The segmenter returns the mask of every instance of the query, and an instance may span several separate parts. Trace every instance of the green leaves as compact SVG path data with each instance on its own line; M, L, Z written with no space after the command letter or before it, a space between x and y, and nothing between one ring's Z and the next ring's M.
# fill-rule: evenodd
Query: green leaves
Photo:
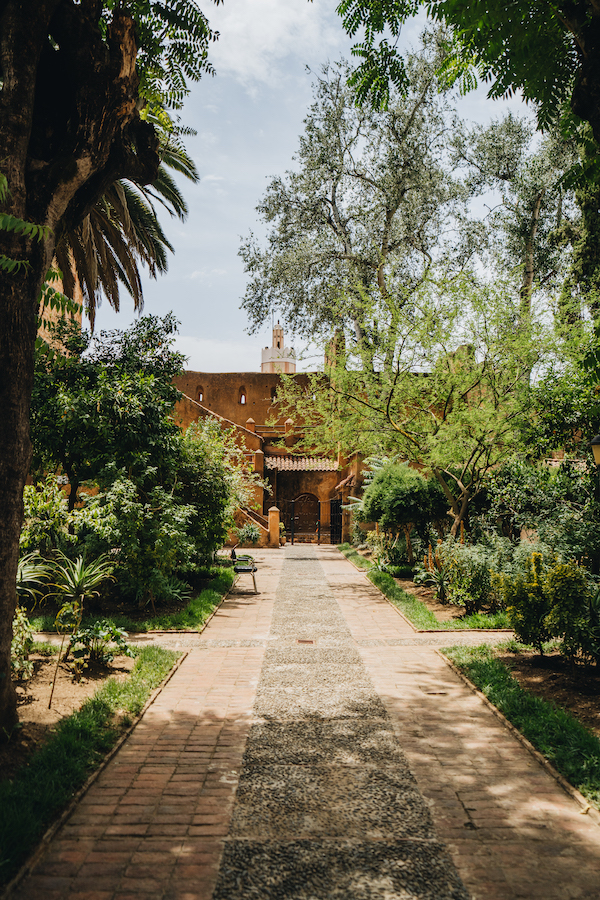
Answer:
M0 231L11 232L24 237L39 241L46 239L53 233L51 228L25 221L8 213L0 213ZM12 258L0 253L0 270L10 275L16 274L29 267L29 261ZM7 177L0 171L0 203L4 203L10 194Z
M459 80L462 92L476 86L477 76L490 83L489 97L511 96L520 90L525 99L536 102L540 126L546 127L557 120L561 107L570 96L580 64L579 46L588 47L587 32L594 28L592 3L582 4L588 16L580 16L572 4L562 3L555 7L541 0L493 0L487 2L468 0L430 0L425 4L403 0L344 0L337 8L347 34L353 37L362 29L365 39L354 46L353 54L364 60L351 77L361 100L369 99L377 108L386 103L390 84L403 90L403 64L395 44L388 44L386 32L396 37L404 23L415 15L424 4L430 17L449 26L452 32L452 54L440 73L449 81Z
M50 228L46 226L37 225L33 223L24 221L10 214L0 213L0 229L9 232L13 232L40 241L47 238L52 232Z
M212 30L205 15L194 0L130 0L126 6L136 22L136 34L139 46L137 68L141 78L140 94L152 107L172 109L180 109L189 90L188 81L197 81L204 74L215 74L208 57L209 45L218 39L218 33ZM107 34L112 15L120 6L119 0L105 0L101 25ZM217 6L222 0L213 0Z

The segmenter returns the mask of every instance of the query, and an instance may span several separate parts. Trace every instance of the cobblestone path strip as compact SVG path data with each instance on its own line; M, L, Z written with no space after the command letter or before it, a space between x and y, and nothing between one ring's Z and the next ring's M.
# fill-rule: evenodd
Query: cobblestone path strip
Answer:
M429 810L408 767L385 708L376 693L313 547L298 546L288 549L278 588L269 639L254 705L255 722L249 730L230 831L226 844L213 900L328 900L332 898L359 900L467 900L468 896L444 847L435 836Z

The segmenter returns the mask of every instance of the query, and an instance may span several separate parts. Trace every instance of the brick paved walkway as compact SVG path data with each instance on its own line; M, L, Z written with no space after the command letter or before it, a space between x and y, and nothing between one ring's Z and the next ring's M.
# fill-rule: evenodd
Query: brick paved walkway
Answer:
M259 597L244 592L244 580L201 635L194 639L173 635L160 642L191 646L187 658L126 742L58 832L36 868L13 895L21 900L141 900L211 900L224 848L229 836L237 786L249 733L257 714L253 707L270 630L275 597L284 556L319 561L324 580L337 604L369 676L389 715L398 742L430 808L438 839L447 845L462 881L475 900L510 898L600 900L600 830L438 656L439 635L417 635L372 586L331 547L259 551ZM425 896L421 891L397 893L384 878L361 887L360 897L393 900ZM291 880L286 892L269 892L268 883L239 897L291 900L306 896L301 885L296 891ZM311 900L358 900L340 884L339 889L312 892ZM317 622L313 646L334 647L319 637ZM444 643L458 642L459 634L444 635Z

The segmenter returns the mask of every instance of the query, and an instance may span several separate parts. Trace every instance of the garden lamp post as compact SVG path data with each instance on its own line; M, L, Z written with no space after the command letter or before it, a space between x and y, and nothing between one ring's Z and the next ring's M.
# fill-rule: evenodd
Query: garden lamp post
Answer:
M591 445L593 453L596 466L600 466L600 433L591 440Z

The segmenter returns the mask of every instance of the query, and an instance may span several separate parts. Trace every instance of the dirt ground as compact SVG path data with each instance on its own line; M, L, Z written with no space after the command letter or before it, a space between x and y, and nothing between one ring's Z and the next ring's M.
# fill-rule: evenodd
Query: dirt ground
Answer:
M441 604L435 598L435 593L433 589L424 585L416 585L412 580L396 578L395 581L405 591L412 594L422 601L435 616L441 622L459 619L463 613L463 608L450 604Z
M556 653L541 657L537 653L522 652L517 654L507 653L499 653L498 658L508 666L519 683L533 694L551 702L568 711L600 738L600 666L578 666L572 671L569 662Z
M18 768L26 762L33 751L42 745L59 721L79 708L88 697L92 696L109 676L125 678L135 662L131 657L117 657L107 666L88 671L77 681L67 665L61 663L58 669L51 707L48 708L56 664L56 656L48 657L32 654L30 658L34 661L34 672L31 678L17 682L19 723L7 740L0 742L0 780L13 777Z
M532 693L567 710L576 718L600 737L600 667L590 667L578 666L573 672L568 661L564 659L556 652L543 657L536 653L522 652L518 654L506 653L498 654L500 659L511 669L513 675L521 685ZM439 621L447 621L460 618L461 608L450 605L443 605L435 600L433 589L415 584L409 580L395 579L400 587L418 597L435 614Z

